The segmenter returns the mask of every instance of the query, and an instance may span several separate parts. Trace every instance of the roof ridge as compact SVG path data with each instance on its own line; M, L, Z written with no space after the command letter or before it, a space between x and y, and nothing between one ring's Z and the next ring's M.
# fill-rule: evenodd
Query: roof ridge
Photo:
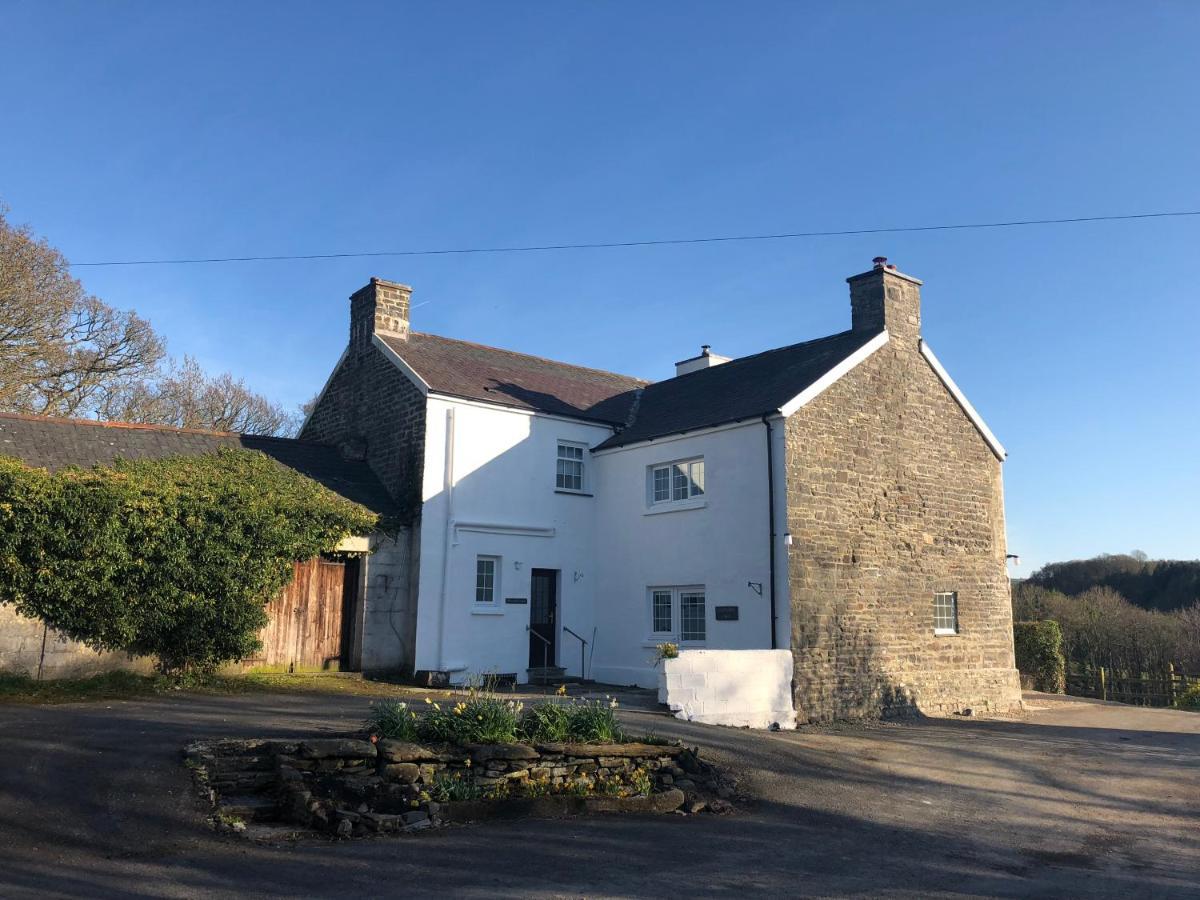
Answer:
M838 333L765 350L745 356L731 358L727 361L716 366L710 366L689 372L658 382L652 382L652 384L664 384L697 375L703 374L714 370L749 361L774 353L793 350L797 348L844 337L853 333L853 328Z
M141 430L180 434L191 434L217 437L248 438L324 446L328 446L321 443L282 436L175 426L156 423L140 423L117 420L101 420L72 417L64 417L12 412L0 412L0 419L68 425L80 425L125 430Z
M581 365L551 358L481 343L429 333L412 331L412 335L424 337L430 337L445 341L476 347L482 349L530 359L568 368L610 376L634 382L644 386L653 382L633 376L604 369Z

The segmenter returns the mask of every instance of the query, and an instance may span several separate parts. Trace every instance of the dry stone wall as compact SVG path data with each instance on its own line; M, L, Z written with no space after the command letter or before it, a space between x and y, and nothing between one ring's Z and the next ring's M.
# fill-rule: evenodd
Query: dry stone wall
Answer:
M197 743L186 748L185 755L222 822L281 822L346 838L381 832L415 831L439 823L477 818L490 803L515 804L517 813L538 814L537 801L550 801L550 815L594 811L668 812L683 806L696 785L692 778L718 778L713 769L683 747L637 743L607 744L491 744L427 746L392 740L370 741L352 737L290 740L233 740ZM439 785L449 783L471 787L462 797L439 801ZM650 789L637 796L629 788L642 779ZM691 800L692 812L708 805ZM718 812L725 800L710 800Z

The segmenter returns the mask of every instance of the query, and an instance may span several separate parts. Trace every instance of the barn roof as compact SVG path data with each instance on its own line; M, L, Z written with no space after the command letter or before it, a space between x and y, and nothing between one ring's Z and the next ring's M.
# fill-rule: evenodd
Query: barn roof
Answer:
M206 455L225 447L260 451L283 465L319 483L338 494L381 515L393 515L396 509L386 490L365 461L346 460L335 447L294 439L158 426L0 413L0 455L14 456L28 465L55 470L70 466L88 467L111 464L118 458L130 460Z

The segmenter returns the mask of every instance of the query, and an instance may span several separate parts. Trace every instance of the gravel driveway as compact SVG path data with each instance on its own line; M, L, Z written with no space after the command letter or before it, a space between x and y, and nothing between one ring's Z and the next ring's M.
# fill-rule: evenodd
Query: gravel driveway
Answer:
M752 799L734 816L587 819L494 823L378 840L272 847L217 835L207 830L178 753L184 742L199 737L291 735L309 730L343 730L362 720L367 698L260 694L231 697L188 696L95 705L0 707L0 897L427 896L701 896L753 892L790 896L1200 896L1200 715L1029 695L1033 710L1018 720L931 720L911 725L839 727L764 734L686 724L653 712L627 711L630 727L685 739L738 770Z

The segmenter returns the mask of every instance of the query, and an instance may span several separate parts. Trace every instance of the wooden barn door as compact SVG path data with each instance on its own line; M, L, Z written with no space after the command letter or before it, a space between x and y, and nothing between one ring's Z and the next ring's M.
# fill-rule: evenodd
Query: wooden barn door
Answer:
M265 607L270 621L260 634L263 647L255 659L243 661L248 665L295 670L304 669L339 670L343 651L343 608L345 604L346 565L344 561L320 557L308 561L295 563L294 580Z

